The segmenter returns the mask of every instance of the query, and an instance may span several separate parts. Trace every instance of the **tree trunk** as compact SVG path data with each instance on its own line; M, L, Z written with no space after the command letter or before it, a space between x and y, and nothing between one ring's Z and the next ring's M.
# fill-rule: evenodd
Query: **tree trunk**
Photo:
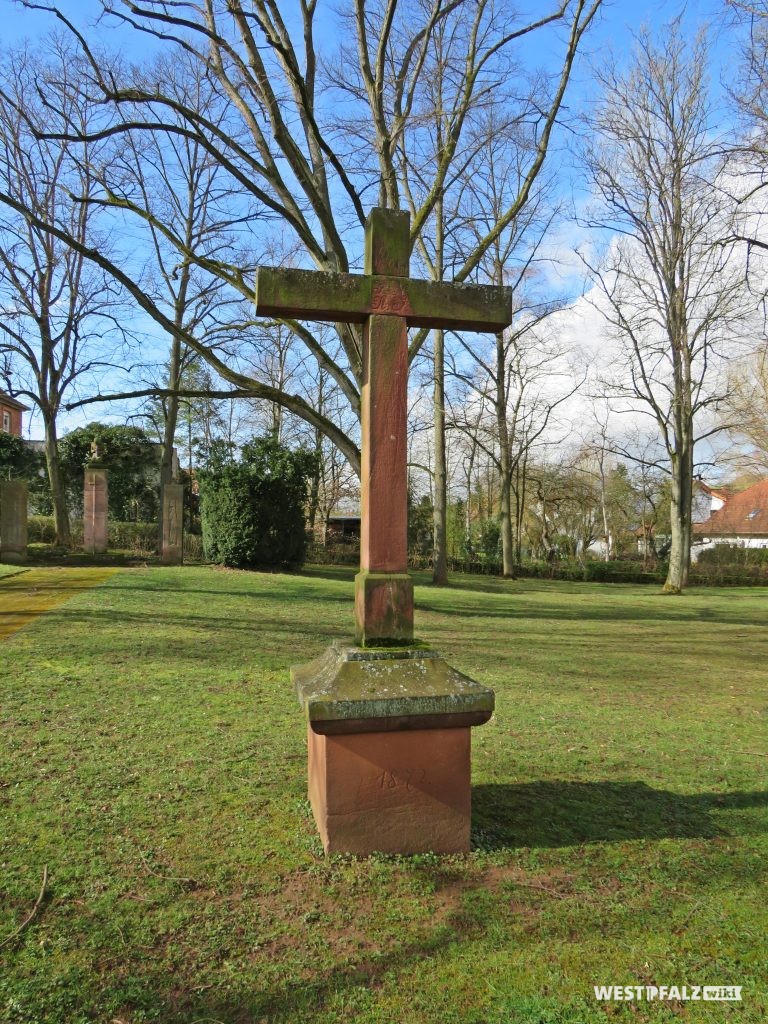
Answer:
M506 352L503 332L496 334L496 396L495 407L499 448L499 483L500 489L498 517L502 547L502 573L505 578L514 578L514 547L512 523L512 504L511 497L513 468L511 462L510 442L507 418L506 363Z
M46 465L53 506L56 537L56 545L69 548L71 544L70 524L66 499L66 494L60 470L57 447L57 434L55 417L50 411L42 410L43 414L45 430L45 451Z
M163 491L166 485L173 481L173 455L175 438L178 420L179 400L177 396L173 395L168 397L166 405L160 469L160 499L158 509L158 551L162 551L163 527ZM180 352L181 346L178 338L174 338L172 342L168 389L178 389L180 382Z
M316 427L315 432L315 448L316 462L310 483L309 504L308 517L309 529L312 534L314 540L314 534L319 506L319 499L321 468L322 448L322 434Z
M524 452L522 459L518 459L515 469L515 556L516 564L520 564L522 560L522 546L523 524L526 496L527 460L527 453Z
M690 566L692 534L691 516L692 512L693 458L693 446L685 445L672 456L672 477L670 519L671 533L671 543L668 574L663 590L666 594L681 594L687 585Z
M502 468L500 479L500 508L499 517L502 548L502 570L504 578L515 578L514 539L512 521L511 470Z
M163 488L173 481L173 452L178 421L179 401L177 394L170 394L165 407L165 419L160 471L160 498L158 514L158 551L162 551L163 533ZM174 326L180 329L184 326L187 302L187 296L191 271L189 264L185 263L182 267L178 291L174 303ZM168 388L172 391L179 390L181 381L182 341L175 333L172 337L168 377ZM187 240L189 244L190 238L188 226Z
M605 547L603 560L608 563L612 556L612 537L609 524L608 516L606 490L606 478L604 461L605 455L602 451L599 460L600 496L600 503Z
M438 329L434 334L434 379L433 402L434 424L434 477L433 500L433 583L440 585L447 585L447 480L445 438L445 388L444 365L444 332Z

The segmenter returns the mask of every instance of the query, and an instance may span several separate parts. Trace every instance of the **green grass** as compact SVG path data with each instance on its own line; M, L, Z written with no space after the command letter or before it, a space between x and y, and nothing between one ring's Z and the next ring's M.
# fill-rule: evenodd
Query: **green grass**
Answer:
M24 565L8 564L0 564L0 579L6 576L18 575L19 574L26 571L28 567Z
M417 586L417 630L462 670L497 689L497 715L473 733L474 849L468 858L375 858L359 861L323 858L305 800L305 735L286 670L352 633L351 570L316 569L295 577L200 568L122 570L100 588L82 594L3 641L0 763L0 941L19 926L35 903L44 864L50 873L45 897L33 922L0 952L0 1021L16 1024L251 1022L405 1024L589 1024L606 1021L762 1021L768 1016L766 862L768 821L766 714L768 592L708 589L669 599L646 587L469 578L447 589ZM596 1003L594 984L742 984L743 1003Z

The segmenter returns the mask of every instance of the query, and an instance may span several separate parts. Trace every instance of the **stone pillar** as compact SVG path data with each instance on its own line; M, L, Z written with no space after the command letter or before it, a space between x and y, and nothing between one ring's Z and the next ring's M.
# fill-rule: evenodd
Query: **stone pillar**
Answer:
M107 551L108 541L107 525L108 493L107 470L101 463L93 461L86 464L84 486L84 517L83 528L84 532L83 547L87 553L103 553Z
M26 482L15 480L0 482L0 561L10 564L19 564L27 561L27 545L28 539L27 523L28 491Z
M171 565L181 565L183 560L183 524L184 488L182 484L176 483L169 483L162 488L162 536L161 559L164 564Z

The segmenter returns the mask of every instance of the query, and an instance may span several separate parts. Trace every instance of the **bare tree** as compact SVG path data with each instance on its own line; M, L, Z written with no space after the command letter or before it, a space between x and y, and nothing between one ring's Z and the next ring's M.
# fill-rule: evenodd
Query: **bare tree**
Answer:
M732 157L732 179L728 183L728 191L734 194L743 212L734 232L734 237L747 244L748 256L754 251L761 253L768 251L768 238L765 231L765 212L759 203L768 185L768 0L726 0L726 4L736 21L744 30L741 67L729 89L730 95L741 122L741 131L738 138L728 146ZM758 265L762 279L759 284L759 290L765 293L764 272L764 260L759 260Z
M97 188L92 168L99 162L102 145L96 142L78 143L36 137L30 126L45 119L52 128L49 111L43 112L41 97L45 90L54 91L63 116L58 122L61 129L76 122L83 137L89 132L93 110L79 95L83 69L76 53L58 37L50 39L45 58L28 48L6 53L0 67L0 190L16 204L0 207L0 374L10 392L30 399L39 410L44 426L46 464L53 504L57 544L68 546L71 540L65 490L57 452L57 420L67 397L79 387L93 387L96 375L105 372L119 335L120 292L113 278L84 255L84 247L92 246L109 255L109 239L96 223L97 210L75 197L93 197Z
M412 216L412 241L420 236L451 176L473 105L493 88L510 50L523 48L531 33L560 29L560 70L539 93L536 106L526 105L526 115L535 121L537 143L516 196L453 274L455 281L470 280L489 245L521 211L542 168L580 44L600 5L600 0L558 0L530 22L487 0L434 0L430 3L358 2L348 8L356 53L342 52L333 75L326 77L314 42L316 2L300 3L301 33L290 33L276 4L255 0L247 8L238 0L181 6L169 0L103 0L103 9L139 31L180 49L197 62L228 106L225 122L215 123L191 103L172 94L162 82L141 74L125 77L112 70L57 8L25 0L27 7L52 10L76 32L91 69L90 95L111 106L112 118L96 135L100 138L150 131L173 133L197 142L259 212L273 219L300 244L304 257L321 269L344 272L352 266L370 195L389 208L401 208L401 154L417 147L425 100L424 69L439 26L471 24L455 87L444 144ZM323 431L356 467L360 456L353 438L303 399L237 372L225 357L186 333L182 339L240 392L273 400ZM337 328L344 359L334 359L311 330L293 321L286 321L321 369L328 373L357 413L362 369L360 331L347 325ZM159 226L183 259L193 261L249 300L253 298L253 267L216 258L191 246L167 224ZM117 275L144 311L172 333L178 329L138 289L125 270L90 248L88 257ZM148 212L139 200L121 206L146 219ZM341 123L337 110L352 103L348 126ZM343 90L343 104L328 102L329 90ZM412 356L423 346L423 331L413 338Z
M516 541L519 504L514 499L514 488L524 486L520 471L532 454L553 442L552 428L556 426L556 410L571 396L578 385L563 363L563 353L557 341L548 335L544 327L545 312L519 309L517 319L509 330L499 335L483 350L464 343L463 360L450 360L448 373L459 386L464 400L453 405L452 422L456 429L473 436L473 443L486 457L493 467L499 494L498 518L502 547L502 568L504 576L513 577L517 551ZM477 415L478 406L484 411L482 416Z
M597 304L619 346L604 376L609 392L623 409L642 409L655 420L665 449L671 481L671 547L665 592L680 593L687 584L692 534L691 511L695 444L719 428L712 415L727 393L725 358L732 351L750 311L741 271L734 259L726 202L716 185L721 147L712 130L706 80L707 42L703 33L690 45L683 39L678 21L664 28L657 44L647 31L638 35L635 62L625 74L612 67L597 70L604 96L592 123L595 139L586 156L601 208L595 225L616 233L601 264L589 266L599 290Z
M768 472L768 346L762 345L747 356L734 362L731 367L729 396L724 410L724 421L729 434L738 444L738 450L732 454L730 461L739 469L763 474Z
M173 455L179 418L179 393L185 373L198 356L183 340L187 333L214 349L239 332L237 321L244 319L237 303L227 302L224 281L200 267L167 239L167 230L183 241L185 248L206 257L221 258L233 248L233 233L245 212L232 208L230 183L223 169L215 163L197 139L169 130L130 133L113 145L109 161L101 164L99 176L104 206L118 214L122 205L141 208L146 214L143 224L147 255L140 279L144 290L174 325L167 360L162 367L164 394L154 409L160 412L162 448L160 471L160 487L172 481ZM224 107L197 63L182 53L173 62L162 58L154 65L154 78L163 81L169 94L197 109L214 124L221 122ZM163 530L161 503L158 526L160 538Z

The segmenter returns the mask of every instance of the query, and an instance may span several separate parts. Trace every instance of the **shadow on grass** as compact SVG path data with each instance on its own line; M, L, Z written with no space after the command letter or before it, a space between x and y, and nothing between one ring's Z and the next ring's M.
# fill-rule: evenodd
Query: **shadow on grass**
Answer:
M576 621L694 621L699 619L731 625L764 625L764 609L746 610L735 602L724 608L700 607L686 603L685 597L665 595L658 586L642 584L607 584L599 581L585 582L453 575L447 586L434 586L428 573L416 570L410 574L418 590L415 609L452 617L513 620L519 618ZM307 579L353 582L356 568L343 566L307 566L298 574ZM486 594L506 599L506 603L495 608L486 603L481 606L469 599L472 594ZM650 605L639 605L634 599L619 604L609 600L610 594L629 593L633 598L639 592L642 597L651 599ZM750 597L764 596L768 603L768 589L750 588ZM571 604L555 602L552 598L565 596L580 598ZM698 596L710 592L708 587L692 591Z
M473 787L473 847L483 849L562 847L589 843L668 838L712 838L729 834L712 816L712 811L768 807L768 792L761 791L723 794L709 793L686 796L652 788L641 782L628 783L548 781L523 784L488 784Z
M303 602L320 602L330 604L341 602L352 605L353 599L351 593L332 594L325 589L315 590L305 590L298 594L295 588L287 587L276 587L269 589L255 587L250 590L235 590L224 586L220 589L198 588L193 586L182 587L162 582L145 584L132 582L125 584L108 580L108 591L124 591L128 593L143 591L158 594L177 594L181 597L195 598L199 595L208 595L221 598L245 598L255 600L275 601L287 603L299 600Z
M70 608L63 602L42 611L34 607L20 607L8 612L0 610L0 624L28 616L31 622L45 618L54 618L62 627L97 629L119 626L123 633L126 648L135 647L137 634L149 639L157 632L162 636L164 630L200 630L221 635L244 633L250 636L261 635L269 631L293 637L298 641L302 636L313 643L313 657L319 655L332 642L350 643L352 639L352 625L323 624L321 629L314 623L292 621L289 616L280 614L266 615L262 612L252 617L235 617L225 611L218 615L189 614L180 608L169 614L158 613L150 608L140 611ZM293 646L284 648L288 656L295 652ZM205 657L204 653L194 651L194 658ZM178 643L187 642L180 636ZM81 592L73 590L71 597ZM114 638L110 638L110 644L114 644ZM163 653L158 651L157 658Z
M417 942L405 943L383 956L361 953L357 962L337 965L316 978L297 978L294 983L263 990L219 995L213 992L197 997L183 994L171 1005L163 1007L161 1019L169 1024L187 1024L191 1022L218 1024L261 1024L265 1022L287 1022L299 1019L320 1021L326 1005L333 996L348 997L356 991L360 993L379 988L388 974L417 970L420 962L438 955L460 937L461 921L445 923L435 926ZM473 937L478 938L487 929L477 922L473 930ZM358 1015L352 1012L349 1019Z
M674 603L680 600L659 594L659 602L649 607L632 602L622 605L596 601L592 603L580 602L569 605L564 601L560 604L539 602L529 594L509 595L519 599L519 603L508 603L495 610L485 605L481 608L477 604L459 601L450 602L433 602L422 594L416 598L416 611L426 611L439 615L466 619L520 620L535 620L584 622L588 621L619 622L694 622L698 619L726 625L764 626L765 609L746 610L738 606L703 611L684 604L678 605Z
M656 790L642 783L579 783L563 781L512 785L481 785L474 788L475 845L488 849L523 847L558 847L595 842L669 838L714 838L725 833L712 818L712 811L768 807L768 792L710 793L687 796ZM466 899L441 921L435 923L420 937L384 954L365 951L320 975L297 977L294 983L257 990L195 994L179 989L175 1000L166 999L162 1019L170 1024L210 1021L214 1024L254 1024L322 1019L331 999L343 1002L354 1019L363 1007L357 1001L361 992L378 989L388 978L420 969L418 964L462 943L481 940L492 923L484 911L471 913L471 899ZM543 1012L524 1017L529 1022L550 1020ZM465 896L470 897L475 886L468 886ZM583 1019L575 1014L561 1019Z

